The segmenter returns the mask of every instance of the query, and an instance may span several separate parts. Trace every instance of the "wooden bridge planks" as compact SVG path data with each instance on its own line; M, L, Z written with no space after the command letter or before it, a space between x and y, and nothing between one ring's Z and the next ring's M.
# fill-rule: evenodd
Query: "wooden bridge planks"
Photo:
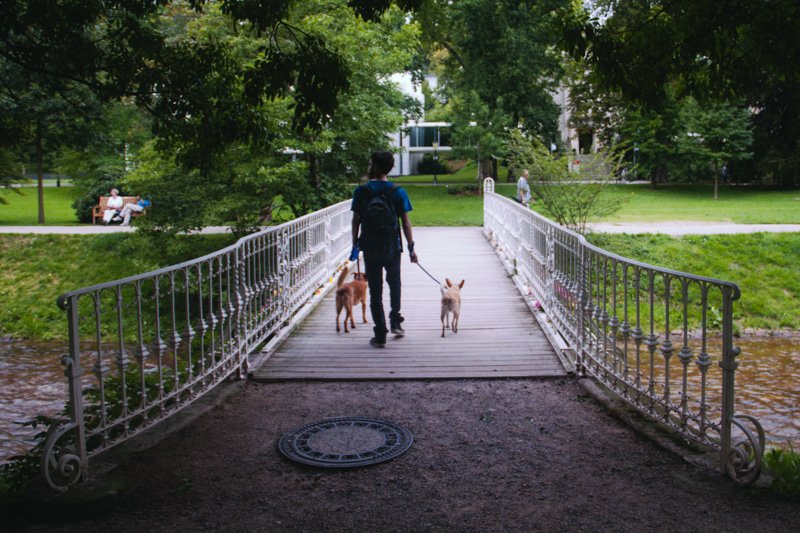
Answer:
M356 329L347 334L335 332L335 302L333 290L281 346L251 376L253 380L264 381L330 379L420 379L560 376L566 374L554 351L479 228L414 228L420 263L441 282L446 276L455 282L466 279L462 294L462 312L457 335L448 329L441 339L440 306L440 290L434 281L404 255L402 267L402 311L406 336L401 338L388 337L386 349L376 349L368 344L372 331L371 317L367 308L368 324L362 324L360 306L356 311ZM384 291L384 306L388 317L388 285Z

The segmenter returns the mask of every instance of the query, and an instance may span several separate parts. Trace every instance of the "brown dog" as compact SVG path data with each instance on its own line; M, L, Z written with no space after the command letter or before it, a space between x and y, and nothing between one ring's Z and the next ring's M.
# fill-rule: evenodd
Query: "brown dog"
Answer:
M457 285L453 284L450 279L446 279L446 288L442 287L441 313L442 329L442 337L445 337L445 333L446 321L449 322L449 315L452 313L453 317L452 322L452 329L453 333L457 333L458 329L458 323L461 305L461 289L464 284L464 279ZM450 327L448 322L447 326Z
M337 281L336 304L336 331L340 332L340 315L343 308L345 309L344 328L345 333L349 333L348 326L348 318L349 318L352 329L356 329L353 317L353 306L358 303L362 303L362 314L364 323L368 323L366 316L366 304L367 286L366 275L363 273L353 273L354 281L344 284L345 280L349 271L348 267L344 267Z

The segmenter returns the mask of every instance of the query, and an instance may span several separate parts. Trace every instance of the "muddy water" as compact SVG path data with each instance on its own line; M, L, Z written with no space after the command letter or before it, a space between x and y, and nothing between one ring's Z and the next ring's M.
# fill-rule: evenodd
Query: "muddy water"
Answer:
M751 338L735 340L735 344L741 348L742 354L737 358L739 365L736 374L736 412L754 415L761 422L770 441L789 441L797 445L800 441L800 338Z
M32 437L43 430L40 426L36 429L20 426L19 422L26 421L37 415L57 416L63 408L66 397L67 385L60 359L68 351L65 343L33 343L27 342L0 342L0 462L14 455L23 453L33 445Z
M60 359L67 351L64 343L37 343L25 342L0 342L0 462L16 454L23 453L33 445L32 437L39 431L16 424L39 414L53 416L59 414L63 407L67 388ZM760 420L770 441L800 443L800 338L752 338L737 340L736 344L742 348L736 380L736 412L751 414ZM92 362L84 361L85 371L89 370Z

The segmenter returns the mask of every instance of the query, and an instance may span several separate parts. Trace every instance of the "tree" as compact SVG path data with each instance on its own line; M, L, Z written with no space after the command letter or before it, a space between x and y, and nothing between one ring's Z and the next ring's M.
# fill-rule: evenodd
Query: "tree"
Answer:
M258 108L274 99L291 95L292 123L296 130L322 128L338 106L338 95L349 86L349 72L342 57L330 51L318 36L300 30L287 22L294 8L302 3L289 0L270 2L239 0L171 2L166 0L148 1L109 0L79 3L48 0L41 2L3 2L0 6L0 57L26 74L36 76L45 94L56 94L72 83L84 86L105 101L129 96L154 115L154 131L187 168L200 168L212 164L211 159L237 142L257 142L264 137L265 126ZM231 21L230 28L260 38L251 61L239 64L234 60L235 50L205 34L190 42L179 38L181 27L204 12L219 10ZM390 2L355 0L351 2L365 18L376 17ZM418 3L406 0L402 5L413 6Z
M576 58L586 58L605 89L618 90L624 98L648 109L660 110L669 90L676 89L678 98L691 95L703 106L715 102L740 101L753 110L755 170L775 181L787 185L800 183L800 103L800 41L796 37L800 21L800 10L795 0L703 2L691 0L602 0L594 3L598 9L593 17L586 12L569 12L564 18L564 42Z
M269 100L261 100L247 112L263 127L261 138L227 139L225 153L208 149L213 156L202 154L205 164L188 166L181 158L176 166L166 154L183 151L182 136L156 138L143 154L139 166L126 181L130 190L152 196L154 207L141 223L163 230L193 229L210 224L233 223L242 233L265 223L284 206L298 216L344 198L348 193L346 182L356 180L366 169L366 156L372 149L388 147L387 133L398 129L402 121L401 108L404 102L400 93L389 80L390 74L409 62L416 47L417 33L415 26L406 24L404 14L393 8L375 22L366 22L357 17L344 0L309 1L287 15L286 24L309 39L325 42L330 52L342 58L343 66L350 74L347 88L341 90L339 107L318 127L292 125L296 94L292 93ZM225 68L231 73L260 58L262 37L232 25L229 16L218 9L209 8L173 32L175 40L215 42L218 47L228 51ZM247 84L240 84L234 92L218 96L247 104ZM199 149L202 132L202 117L190 117L199 138L187 146ZM208 201L198 202L197 192L201 187ZM279 34L274 36L282 46L290 46ZM219 90L211 84L209 91Z
M487 128L489 120L497 129L522 127L525 131L549 140L556 137L559 110L552 97L561 73L559 54L552 45L555 13L569 4L568 0L517 2L510 0L465 0L458 2L440 0L424 5L418 15L427 41L433 48L446 50L441 59L444 91L448 98L459 98L464 102L472 102L476 97L491 118L481 122L481 128ZM455 139L467 139L473 134L464 130L472 120L462 115L453 122ZM487 156L493 152L481 150Z
M618 197L610 197L604 194L606 186L613 181L619 166L619 157L612 148L607 150L593 167L593 179L588 183L578 182L568 167L567 159L551 153L538 139L529 137L515 129L509 133L507 141L510 162L519 168L526 168L530 170L532 187L535 195L544 205L546 212L560 224L581 233L585 232L590 221L612 214L621 207L622 199Z
M21 69L0 57L0 113L3 117L0 149L16 154L13 158L17 161L33 161L37 175L38 197L38 222L42 225L45 221L43 186L44 161L47 154L54 155L62 144L82 142L89 135L89 124L97 117L99 103L85 87L72 83L64 83L58 92L49 92L38 75Z
M748 159L752 156L750 149L752 143L751 114L748 109L721 103L712 104L704 107L691 98L686 98L680 113L680 122L685 125L684 133L678 140L683 152L702 164L713 167L714 183L714 199L718 199L718 180L721 167L733 161Z
M97 205L100 196L107 196L112 186L120 189L123 194L127 192L123 185L126 174L131 167L139 151L151 137L149 120L147 114L129 102L121 101L102 104L96 119L90 124L89 133L80 144L73 142L61 146L54 161L55 169L60 173L70 176L77 192L73 205L78 219L83 222L92 222L91 213L93 206Z

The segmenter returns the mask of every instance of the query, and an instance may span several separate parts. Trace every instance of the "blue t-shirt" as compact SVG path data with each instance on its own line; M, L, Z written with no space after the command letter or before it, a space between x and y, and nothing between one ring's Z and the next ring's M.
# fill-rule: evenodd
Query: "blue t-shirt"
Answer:
M390 196L393 203L393 207L398 217L405 213L409 212L413 209L406 191L401 187L397 187ZM368 201L368 199L359 185L353 192L353 199L351 205L351 211L355 211L362 215ZM379 193L390 190L394 184L388 181L370 180L366 185L375 193Z

